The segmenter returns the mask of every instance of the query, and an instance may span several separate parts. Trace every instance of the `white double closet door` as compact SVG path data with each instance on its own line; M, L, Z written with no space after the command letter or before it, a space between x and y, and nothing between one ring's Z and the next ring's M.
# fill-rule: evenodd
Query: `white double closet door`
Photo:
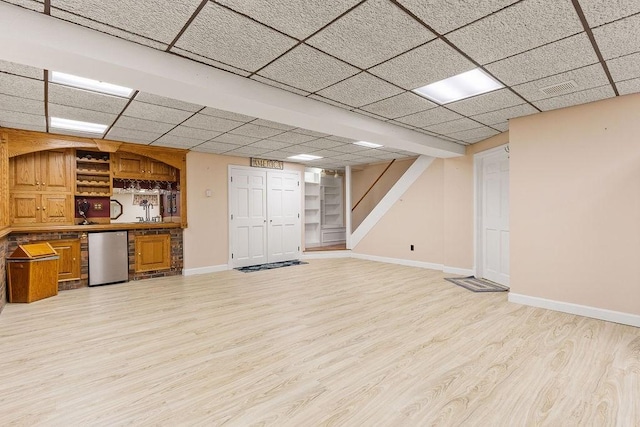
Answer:
M230 167L229 196L230 262L233 268L295 259L299 257L301 252L301 221L300 217L301 205L300 173L293 171L275 171L252 168Z

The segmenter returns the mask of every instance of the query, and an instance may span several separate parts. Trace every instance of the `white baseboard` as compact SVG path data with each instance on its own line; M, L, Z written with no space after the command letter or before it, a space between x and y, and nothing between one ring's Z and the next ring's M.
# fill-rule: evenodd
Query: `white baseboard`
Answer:
M449 274L453 274L465 276L474 276L474 273L475 274L473 269L469 269L453 267L444 266L443 271L445 273Z
M594 307L552 300L519 294L515 294L510 292L508 296L508 301L510 302L568 313L612 322L636 327L640 327L640 315L636 315L632 314Z
M335 251L315 251L305 252L300 258L301 260L316 259L343 258L349 258L352 256L351 251L347 250L337 250Z
M183 276L190 276L195 275L212 273L224 271L231 269L229 265L225 264L221 265L213 266L194 268L190 269L183 269Z
M385 257L356 253L352 253L351 257L355 258L379 262L389 263L407 266L430 269L443 271L443 265L434 263L425 262L412 260L400 259Z

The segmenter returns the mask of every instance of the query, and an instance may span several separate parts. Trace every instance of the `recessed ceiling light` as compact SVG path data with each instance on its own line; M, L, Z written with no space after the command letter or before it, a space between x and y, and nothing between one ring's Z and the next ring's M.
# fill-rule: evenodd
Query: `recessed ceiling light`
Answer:
M288 159L294 160L307 161L317 160L322 158L323 157L306 154L298 154L300 155L289 156Z
M68 130L87 133L98 134L103 134L107 128L108 125L64 119L56 117L50 117L50 127L54 129Z
M414 92L427 98L439 104L445 104L489 92L504 87L502 84L479 68L477 68L414 90Z
M99 81L64 73L53 71L51 74L51 81L55 83L93 91L102 93L124 97L130 97L133 92L133 89L117 85Z
M383 145L369 142L365 141L355 141L357 142L353 142L353 144L369 148L378 148L383 147Z

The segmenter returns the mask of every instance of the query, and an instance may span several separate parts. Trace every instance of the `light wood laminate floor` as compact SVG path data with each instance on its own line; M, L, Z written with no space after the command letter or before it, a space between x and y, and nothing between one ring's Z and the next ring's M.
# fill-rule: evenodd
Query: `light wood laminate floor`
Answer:
M95 426L99 425L362 426L636 426L640 425L640 329L506 302L506 293L474 294L445 281L441 272L353 259L310 260L306 265L249 273L232 271L189 277L172 277L61 292L58 296L30 304L9 304L0 316L0 425Z

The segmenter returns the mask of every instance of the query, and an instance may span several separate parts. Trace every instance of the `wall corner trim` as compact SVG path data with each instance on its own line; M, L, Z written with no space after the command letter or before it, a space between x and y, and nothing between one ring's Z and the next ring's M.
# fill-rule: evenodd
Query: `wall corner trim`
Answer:
M189 276L203 274L212 273L230 270L232 268L226 264L210 266L205 267L201 267L189 269L183 269L183 276Z
M339 250L335 251L319 251L315 252L313 251L309 252L305 252L300 258L301 260L318 259L324 259L347 258L351 258L352 254L350 250Z
M636 327L640 327L640 315L638 315L594 307L553 300L513 293L509 293L508 298L509 302L557 311L617 323Z
M366 218L362 222L350 237L351 248L355 248L358 244L373 228L378 222L391 208L434 161L433 157L421 155L414 162L387 193Z

